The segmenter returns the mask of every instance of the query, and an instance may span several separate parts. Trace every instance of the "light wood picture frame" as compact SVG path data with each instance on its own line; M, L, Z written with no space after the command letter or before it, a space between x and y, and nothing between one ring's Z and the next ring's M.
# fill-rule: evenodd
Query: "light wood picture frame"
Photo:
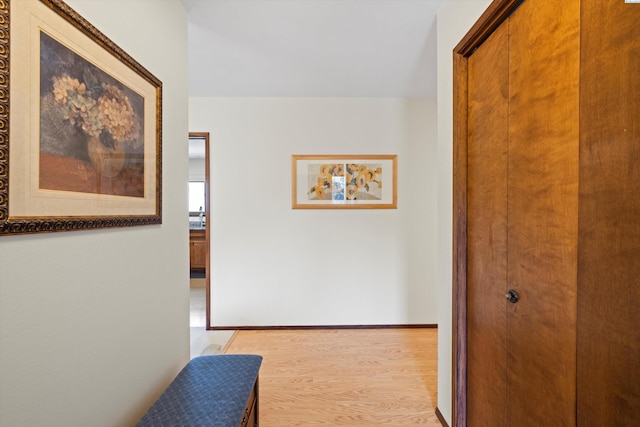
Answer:
M0 68L0 89L6 96L0 98L0 235L50 232L157 224L161 224L162 150L162 82L61 0L20 0L0 3L0 59L6 66Z
M397 154L387 155L373 154L375 155L292 155L292 209L397 209Z

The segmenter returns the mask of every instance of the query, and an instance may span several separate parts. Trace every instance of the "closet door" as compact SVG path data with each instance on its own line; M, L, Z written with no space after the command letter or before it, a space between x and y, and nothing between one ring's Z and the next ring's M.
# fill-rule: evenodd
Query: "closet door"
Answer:
M478 49L468 60L468 118L469 128L467 168L468 179L467 192L468 213L467 298L468 359L467 382L468 397L467 416L469 426L500 426L505 424L506 373L506 303L505 294L507 290L507 180L508 104L508 25L501 25Z
M579 60L579 0L565 0L561 9L551 2L529 0L524 2L468 59L467 231L467 421L469 426L538 426L542 425L573 426L576 421L576 320L578 221L578 159L579 137L578 106Z
M637 27L640 22L640 4L606 0L584 0L582 7L582 57L581 96L580 243L578 327L578 417L580 426L637 426L640 422L640 296L640 37Z
M576 331L577 285L579 127L580 13L579 0L563 0L561 8L556 1L539 1L527 0L509 17L509 134L508 157L508 287L518 293L519 301L507 304L507 426L574 426L576 422Z

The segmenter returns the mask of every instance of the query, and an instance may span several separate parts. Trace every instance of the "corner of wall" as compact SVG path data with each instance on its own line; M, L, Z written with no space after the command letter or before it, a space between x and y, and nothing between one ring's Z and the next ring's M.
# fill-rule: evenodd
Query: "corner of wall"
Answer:
M438 407L443 418L451 425L452 405L452 216L452 185L453 161L452 157L453 125L453 92L453 49L489 5L492 0L445 0L438 13L437 22L438 133L438 163L439 167L438 180L438 286L439 290L438 295L439 310L438 317Z

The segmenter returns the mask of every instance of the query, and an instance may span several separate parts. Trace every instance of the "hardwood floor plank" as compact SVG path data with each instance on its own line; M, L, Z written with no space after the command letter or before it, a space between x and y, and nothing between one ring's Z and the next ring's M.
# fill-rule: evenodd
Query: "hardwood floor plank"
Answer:
M264 359L260 373L260 425L265 427L321 425L340 426L441 426L435 412L437 400L437 329L400 328L396 329L283 330L242 330L237 332L228 346L226 352L236 354L246 353L263 355Z

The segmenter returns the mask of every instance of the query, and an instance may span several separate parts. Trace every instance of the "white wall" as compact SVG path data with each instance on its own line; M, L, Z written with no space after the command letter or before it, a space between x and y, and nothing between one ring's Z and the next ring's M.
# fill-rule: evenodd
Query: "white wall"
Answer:
M436 209L437 187L436 102L425 99L312 98L190 98L190 132L211 132L211 217L211 326L255 326L401 324L437 323L436 278ZM291 210L291 154L330 154L398 154L398 210Z
M113 0L65 0L71 6L131 55L163 82L164 121L163 126L163 225L49 234L0 237L0 426L111 426L132 425L189 358L188 232L184 222L187 216L187 49L186 12L180 0L151 1L131 0L114 5Z
M453 74L452 51L491 2L490 0L445 0L438 13L437 26L438 53L437 57L438 97L437 113L438 121L438 209L438 342L438 408L451 426L452 384L452 235L452 180L453 98Z

